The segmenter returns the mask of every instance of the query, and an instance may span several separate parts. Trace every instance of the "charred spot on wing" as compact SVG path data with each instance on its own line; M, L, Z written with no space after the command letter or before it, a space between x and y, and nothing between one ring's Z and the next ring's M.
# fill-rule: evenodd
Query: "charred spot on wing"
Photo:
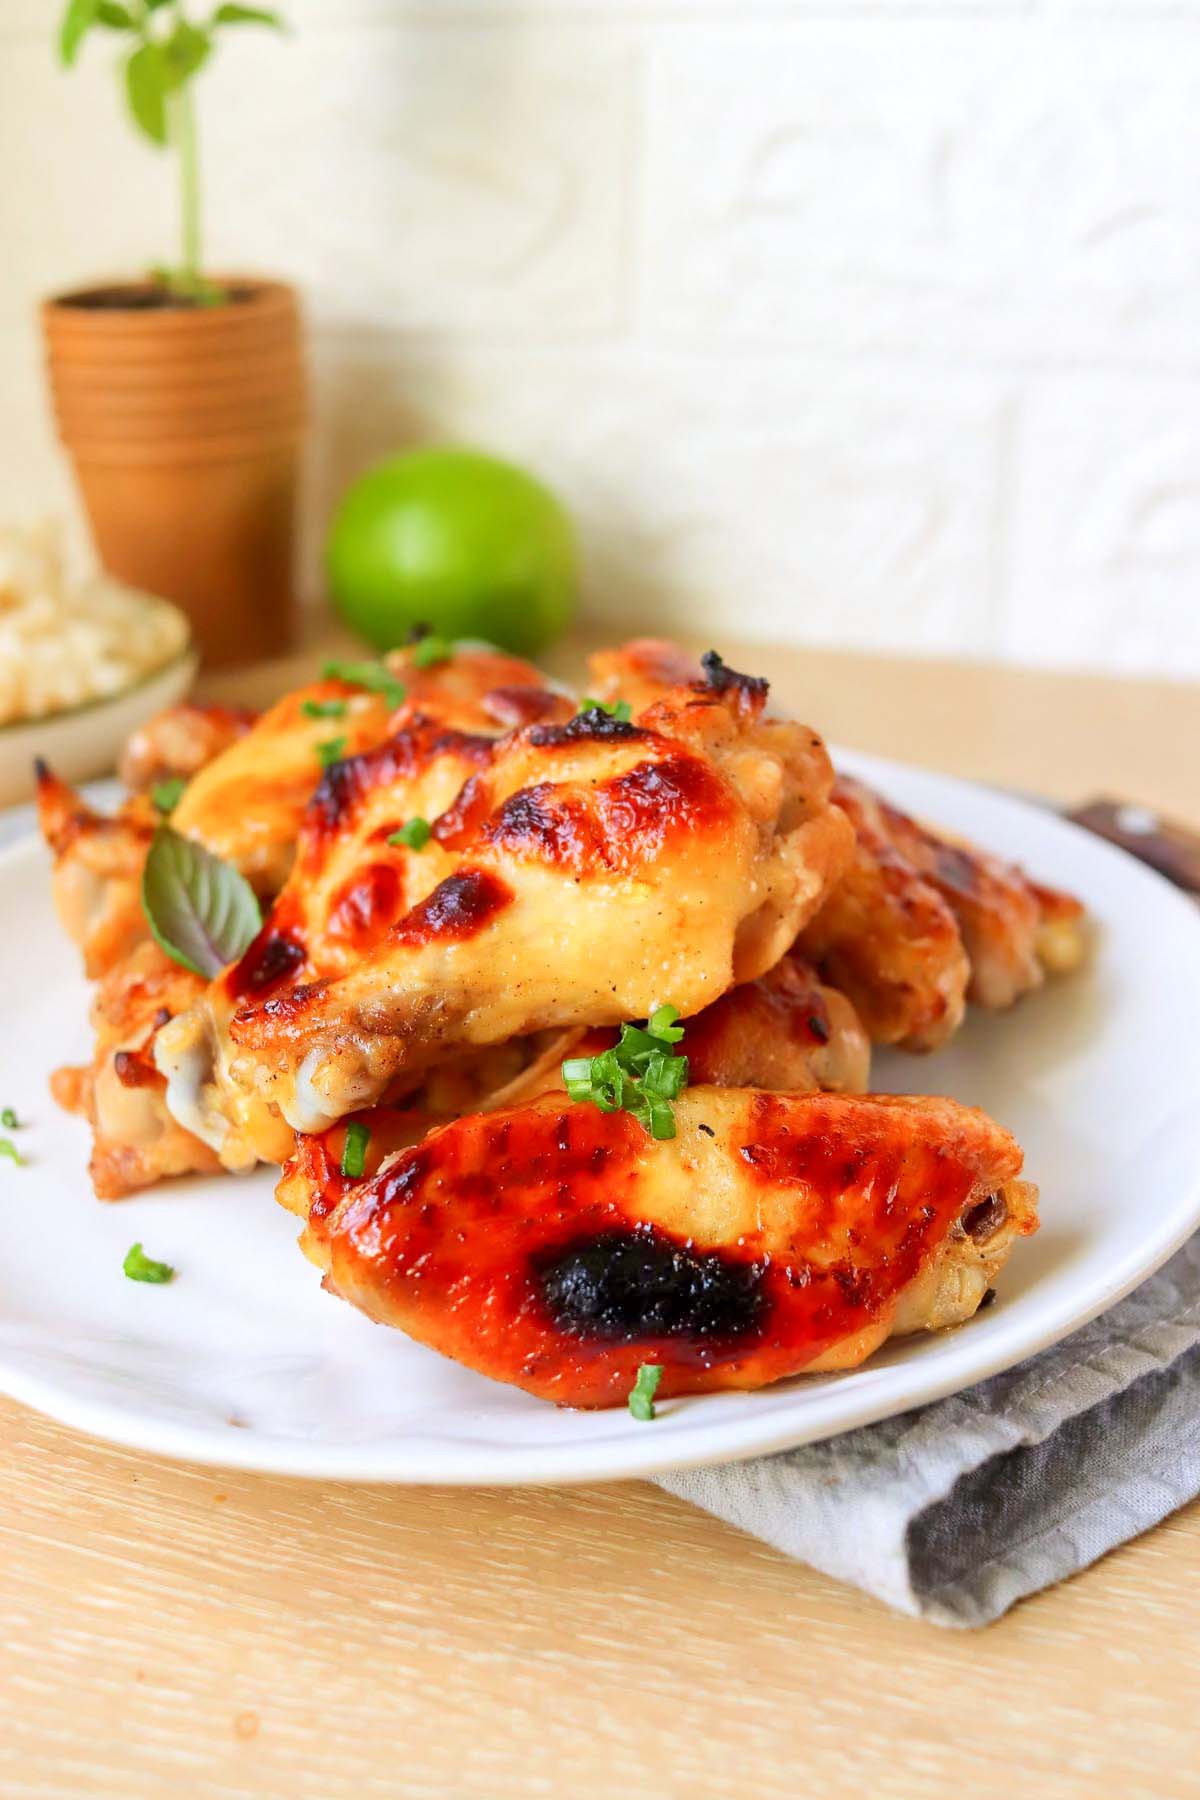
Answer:
M317 835L342 830L356 804L367 795L410 774L443 753L455 754L479 767L487 763L495 752L495 740L489 736L461 731L418 712L398 731L380 745L332 762L322 776L308 804L305 817L305 829Z
M759 1328L768 1302L763 1287L765 1265L681 1244L650 1225L628 1230L614 1230L583 1238L544 1254L534 1262L535 1279L548 1315L558 1329L573 1336L610 1342L635 1342L641 1339L688 1339L706 1343L743 1337Z
M229 992L235 996L264 993L290 974L304 962L306 954L303 945L295 938L268 921L226 978Z
M305 825L329 833L337 830L364 789L363 757L351 756L331 762L324 771L306 808Z
M400 943L419 945L435 941L460 941L475 935L513 900L512 890L499 877L484 869L466 868L445 879L417 906L398 922L392 935Z
M115 1052L113 1060L113 1069L119 1083L124 1087L130 1089L165 1085L162 1077L154 1064L140 1052L121 1049Z
M326 916L326 930L331 937L364 950L370 947L392 926L403 911L404 893L400 872L393 863L370 863L355 872L332 896Z
M527 741L536 748L553 748L587 741L608 742L628 742L643 739L647 734L632 722L619 719L599 706L578 713L565 723L538 725L530 728Z
M733 692L740 702L760 704L766 700L769 690L769 683L766 678L752 676L736 671L728 666L717 651L709 650L700 657L703 677L702 689L721 695Z
M329 980L320 980L301 985L262 1001L244 1007L234 1014L230 1024L231 1034L236 1041L244 1041L244 1034L250 1034L252 1042L256 1024L265 1019L278 1026L303 1016L329 987Z

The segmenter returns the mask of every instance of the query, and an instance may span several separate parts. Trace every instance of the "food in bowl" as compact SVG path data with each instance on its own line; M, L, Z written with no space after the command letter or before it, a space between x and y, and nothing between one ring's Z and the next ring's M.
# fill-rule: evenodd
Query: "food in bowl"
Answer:
M181 611L169 603L129 588L100 572L80 581L69 573L61 527L50 520L32 526L0 528L0 727L35 721L124 693L180 657L188 645L188 625Z

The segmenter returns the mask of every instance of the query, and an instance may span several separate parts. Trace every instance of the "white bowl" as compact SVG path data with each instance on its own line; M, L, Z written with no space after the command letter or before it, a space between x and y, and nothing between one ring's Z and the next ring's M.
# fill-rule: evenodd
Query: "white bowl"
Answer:
M34 720L19 720L0 727L0 807L28 800L34 792L33 761L42 757L64 781L77 782L111 771L128 736L155 713L181 699L189 691L198 667L198 655L190 646L162 667L118 693Z

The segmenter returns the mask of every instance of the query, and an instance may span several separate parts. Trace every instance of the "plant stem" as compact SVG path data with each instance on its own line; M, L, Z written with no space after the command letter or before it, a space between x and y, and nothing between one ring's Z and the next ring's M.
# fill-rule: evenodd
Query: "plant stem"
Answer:
M190 82L185 81L170 97L173 120L173 136L180 160L182 249L180 274L185 284L192 288L199 282L201 270L201 198L195 115Z

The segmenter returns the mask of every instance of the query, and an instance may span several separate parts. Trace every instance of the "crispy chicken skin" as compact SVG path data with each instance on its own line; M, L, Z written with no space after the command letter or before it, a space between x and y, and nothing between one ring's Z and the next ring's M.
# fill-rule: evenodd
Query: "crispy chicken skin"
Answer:
M916 1051L932 1051L954 1034L963 1019L970 968L955 916L944 898L893 844L886 828L884 803L863 784L839 775L833 795L855 829L855 851L852 866L799 940L799 948L851 999L873 1042Z
M172 826L238 867L265 900L273 897L288 877L305 808L322 776L319 746L340 739L348 756L370 749L419 712L460 728L497 734L563 706L532 664L487 647L459 649L453 658L418 669L411 650L395 652L388 663L406 693L398 706L383 694L328 678L292 691L256 720L225 710L181 706L161 715L132 740L122 767L138 787L148 787L169 772L192 776L171 817ZM112 818L103 818L43 767L38 784L39 824L55 859L54 894L65 929L83 951L86 974L98 979L147 934L140 903L141 870L157 817L148 800L138 793Z
M100 815L41 761L36 765L38 824L53 859L52 893L61 924L81 952L85 972L90 979L99 979L148 936L140 901L141 872L157 820L150 803L139 795L112 818Z
M873 1041L918 1051L934 1050L959 1028L966 999L985 1008L1004 1008L1042 982L1045 973L1066 973L1081 964L1086 948L1084 908L1073 897L1033 884L1022 870L982 850L931 831L853 778L839 775L833 797L855 826L857 846L850 870L821 913L803 933L799 948L816 962L828 980L849 994ZM698 677L697 660L667 640L637 639L591 657L592 680L600 698L625 697L637 714L673 683Z
M173 1014L192 1005L203 986L202 980L167 957L152 940L146 939L108 972L96 990L91 1015L97 1046L91 1066L59 1069L51 1078L51 1094L65 1109L86 1116L93 1129L93 1149L89 1170L98 1199L113 1200L172 1176L195 1172L212 1173L221 1166L212 1150L177 1124L165 1107L165 1083L153 1064L152 1045L155 1034Z
M807 728L761 719L766 684L714 667L707 685L666 695L636 727L597 711L516 731L496 744L390 749L331 770L314 804L300 854L310 894L325 911L324 935L305 935L285 892L261 942L219 982L212 1004L169 1028L156 1045L176 1115L213 1141L213 1115L179 1110L215 1075L228 1118L240 1092L256 1093L299 1130L323 1129L341 1115L413 1085L427 1069L468 1049L560 1026L613 1024L646 1014L668 995L685 1015L774 966L846 863L852 834L828 798L833 776L821 740ZM413 812L414 781L434 781L441 755L478 764L433 823L433 840L418 852L385 841ZM345 972L281 987L300 968L321 970L333 922L361 920L363 940ZM332 910L323 862L340 871ZM221 1029L232 986L243 1003ZM347 871L336 839L356 845Z
M847 996L821 982L814 967L791 951L756 981L734 987L705 1009L688 1019L679 1049L688 1056L690 1082L725 1087L750 1087L783 1092L823 1091L861 1093L868 1085L871 1043ZM616 1032L592 1030L569 1036L559 1057L597 1054L617 1043ZM524 1097L562 1085L558 1061L539 1088L523 1083Z
M258 715L248 710L192 701L161 710L130 736L119 759L118 774L130 793L150 791L157 783L173 778L189 779L252 728Z
M1018 1236L1036 1230L1036 1189L1018 1179L1022 1155L1012 1138L983 1114L947 1100L776 1094L693 1086L676 1102L677 1137L655 1143L631 1117L548 1095L519 1108L464 1118L433 1133L415 1148L393 1151L395 1120L385 1114L363 1115L371 1131L366 1172L356 1181L339 1174L344 1128L300 1140L278 1187L281 1202L307 1221L301 1242L332 1290L365 1312L480 1372L561 1404L594 1407L623 1403L643 1362L663 1366L660 1396L761 1386L792 1374L856 1367L890 1335L957 1324L974 1313Z

